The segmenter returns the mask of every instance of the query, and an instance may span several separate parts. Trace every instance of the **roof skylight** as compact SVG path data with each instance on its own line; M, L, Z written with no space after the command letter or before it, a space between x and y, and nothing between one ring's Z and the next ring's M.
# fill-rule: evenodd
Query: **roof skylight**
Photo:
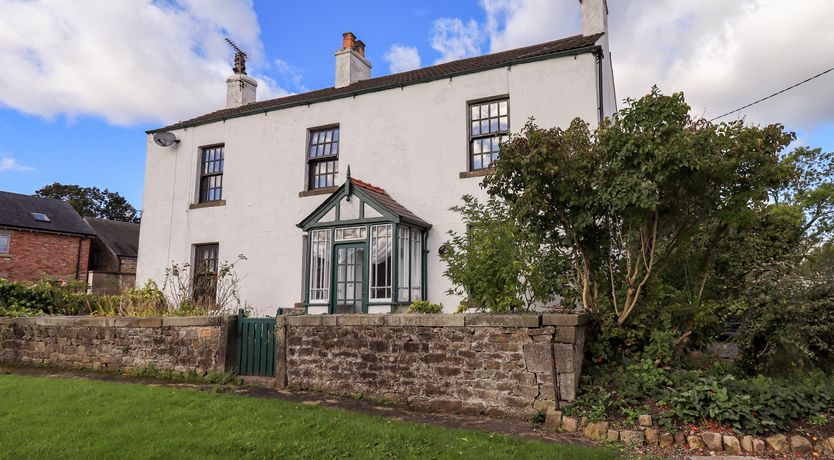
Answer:
M38 212L32 212L30 213L34 219L35 220L39 222L51 222L51 220L46 214Z

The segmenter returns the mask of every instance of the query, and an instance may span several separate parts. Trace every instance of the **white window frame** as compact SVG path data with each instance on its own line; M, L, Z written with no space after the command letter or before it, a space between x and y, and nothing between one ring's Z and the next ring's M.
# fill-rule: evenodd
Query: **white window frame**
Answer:
M0 254L4 254L5 255L10 253L11 239L11 234L5 233L0 233L0 239L3 239L5 236L5 249L4 251L2 245L0 245Z
M331 229L315 229L310 231L309 240L310 250L309 271L309 304L327 305L330 303L332 268L332 249L333 241ZM321 268L318 263L319 259L315 257L317 251L323 251L323 263ZM317 278L314 273L319 270L321 277ZM316 281L322 281L321 286L315 285Z
M409 301L411 297L411 284L409 276L411 252L411 239L412 235L410 227L398 226L398 252L397 256L398 270L398 302Z
M423 271L423 232L416 229L411 229L411 241L409 266L410 274L410 299L412 302L416 300L422 300L422 296L423 281L422 277Z
M394 233L392 224L383 224L381 225L374 225L370 227L369 252L369 266L368 295L369 303L391 303L393 294L393 267L395 256L393 252L393 245ZM387 269L387 276L388 284L380 285L374 285L376 272L374 268L377 251L377 246L376 242L380 237L375 230L383 228L387 228L387 235L382 238L387 238L387 249L390 253L389 263ZM387 289L389 290L389 296L385 297L373 297L374 289Z

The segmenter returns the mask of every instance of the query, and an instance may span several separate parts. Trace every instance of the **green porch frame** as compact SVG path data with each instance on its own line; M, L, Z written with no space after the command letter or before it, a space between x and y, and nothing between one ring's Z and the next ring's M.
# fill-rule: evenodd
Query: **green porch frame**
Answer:
M367 313L371 306L376 312L382 307L393 313L397 307L427 297L426 280L426 243L430 225L396 201L381 188L351 177L349 166L346 181L306 218L297 225L306 235L303 303L306 310L312 307L327 307L327 313ZM361 286L361 292L357 292L357 286Z

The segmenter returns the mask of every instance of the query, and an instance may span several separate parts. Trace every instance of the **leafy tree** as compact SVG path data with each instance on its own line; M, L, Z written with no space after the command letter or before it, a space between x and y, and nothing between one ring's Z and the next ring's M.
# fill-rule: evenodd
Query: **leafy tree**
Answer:
M464 205L451 208L461 216L468 229L466 233L449 232L451 238L444 244L441 258L448 265L444 274L452 281L453 287L447 292L467 297L467 306L496 312L517 310L527 308L534 302L553 297L551 277L560 270L547 265L555 260L546 251L547 246L539 244L535 237L511 219L507 206L499 200L491 199L483 204L471 196L463 196Z
M748 127L739 122L717 124L693 119L681 93L665 96L655 88L640 100L628 100L628 106L592 133L586 123L577 119L566 129L542 129L529 121L522 133L503 146L495 173L483 182L490 195L506 201L511 217L524 224L537 241L548 242L551 254L562 258L573 271L562 278L570 281L556 290L576 292L582 305L599 319L612 312L616 325L622 327L673 263L688 261L687 276L675 281L679 290L692 292L699 304L718 243L752 204L767 202L769 191L785 187L795 170L780 160L779 154L794 138L779 125ZM693 241L704 240L703 248L692 255Z
M740 366L747 372L777 373L781 374L818 368L834 371L834 261L831 243L813 250L801 261L791 260L765 265L752 271L745 282L744 303L742 307L747 314L737 337L740 354Z
M139 222L140 218L137 210L123 197L116 192L112 192L107 189L101 190L96 187L84 187L76 185L55 183L43 187L35 192L36 197L59 199L69 202L80 215L127 222Z
M784 162L793 167L796 173L792 180L786 188L773 190L773 198L776 203L786 206L791 206L801 210L803 217L803 231L808 237L808 241L812 244L816 244L831 238L834 230L834 152L822 152L820 148L812 149L805 147L799 147L785 156Z

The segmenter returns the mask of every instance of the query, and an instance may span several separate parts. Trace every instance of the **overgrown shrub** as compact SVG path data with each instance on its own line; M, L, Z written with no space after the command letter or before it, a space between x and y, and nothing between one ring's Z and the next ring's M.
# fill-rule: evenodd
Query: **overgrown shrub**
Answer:
M409 313L434 314L442 313L443 309L443 305L439 304L431 303L425 300L419 300L411 303L407 311Z
M527 309L534 303L551 300L559 283L557 274L565 271L565 267L556 268L551 265L556 259L546 251L547 245L540 244L534 235L510 217L508 207L499 200L491 199L484 203L468 195L463 197L463 204L450 209L460 214L468 230L464 233L449 232L450 238L443 246L440 257L447 265L444 275L454 284L448 293L466 297L467 308L495 312L513 311Z
M656 367L649 359L623 366L607 365L591 367L580 388L582 392L574 405L565 410L570 413L578 413L593 419L601 419L611 416L624 417L628 423L636 414L653 412L663 423L698 424L713 422L752 434L783 431L797 420L834 409L834 377L816 373L790 379L759 376L751 378L736 378L721 368L705 370L693 369L669 369Z
M75 281L68 281L52 279L46 279L36 283L16 282L0 279L0 316L30 316L46 314L63 315L73 315L80 314L88 309L88 300L82 283Z
M747 283L746 302L739 313L743 318L742 326L736 338L740 353L739 366L748 373L762 373L774 375L820 369L830 372L834 370L834 265L827 261L811 258L800 264L776 264L751 274Z
M225 311L213 304L192 302L188 299L177 304L167 298L151 279L140 289L129 289L118 295L87 294L82 283L57 280L43 280L37 283L23 282L13 282L0 278L0 316L4 316L73 315L147 317L154 316L202 316L216 314ZM234 304L229 300L225 305L230 310ZM237 302L236 292L234 298L229 294L229 298ZM224 289L233 289L226 283Z

